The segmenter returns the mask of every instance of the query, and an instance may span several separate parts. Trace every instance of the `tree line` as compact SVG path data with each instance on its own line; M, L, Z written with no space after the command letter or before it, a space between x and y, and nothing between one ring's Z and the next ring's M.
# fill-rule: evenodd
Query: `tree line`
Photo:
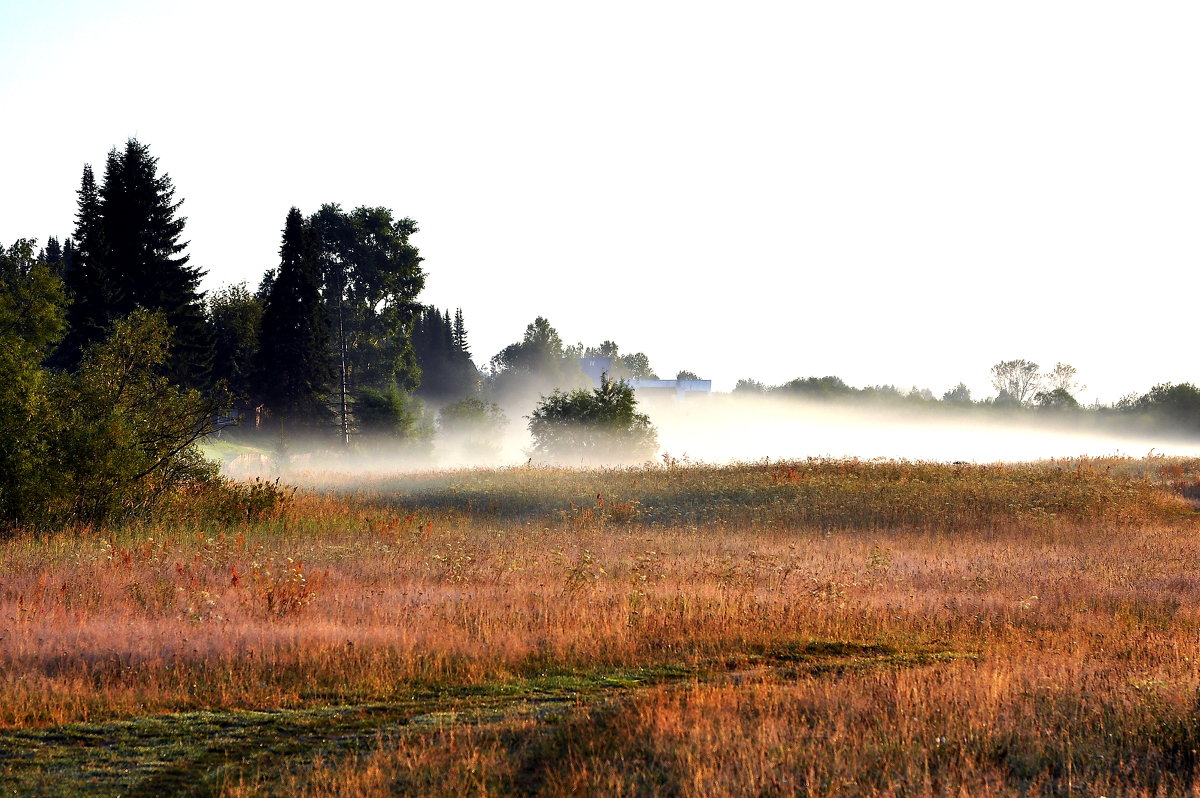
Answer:
M480 375L471 358L463 315L424 306L417 301L425 281L420 255L412 240L417 223L382 206L345 209L331 202L306 216L293 207L283 220L278 261L253 290L244 283L221 288L206 297L199 287L204 271L190 263L183 235L186 221L173 185L145 144L131 138L123 148L110 151L99 179L89 164L82 168L74 230L63 241L51 236L35 259L61 281L65 332L43 363L59 373L78 370L89 348L106 339L116 322L139 310L160 314L172 335L164 364L157 370L174 385L223 398L246 428L348 439L359 433L392 434L402 429L413 393L437 400L476 392Z
M133 139L109 152L100 175L85 164L77 191L74 227L67 237L50 236L42 249L29 237L0 248L0 399L7 409L0 422L0 520L7 524L72 520L89 524L144 509L185 483L212 482L216 474L194 445L223 422L236 422L236 434L292 442L307 439L320 445L427 442L436 430L486 443L508 422L496 401L532 389L540 394L586 385L578 361L585 353L612 356L618 376L652 376L645 354L620 354L611 340L597 347L567 346L544 318L534 320L522 340L502 350L482 371L472 360L464 314L427 306L418 300L425 283L415 221L383 207L324 205L308 215L292 207L283 218L278 259L252 288L245 281L205 294L199 287L205 272L190 261L182 206L172 182L145 144ZM605 413L631 419L632 393L611 387L604 392Z
M896 406L954 409L972 408L1010 415L1035 414L1077 419L1096 418L1120 426L1146 431L1194 434L1200 433L1200 388L1190 383L1162 383L1143 393L1130 393L1108 406L1098 403L1082 404L1078 397L1087 387L1080 382L1077 368L1059 361L1053 368L1043 370L1037 363L1027 359L1014 359L995 363L990 370L991 385L997 394L977 400L963 381L938 396L927 388L914 387L905 391L894 385L879 385L855 388L836 376L798 378L778 385L768 385L753 379L738 380L733 392L736 396L761 396Z

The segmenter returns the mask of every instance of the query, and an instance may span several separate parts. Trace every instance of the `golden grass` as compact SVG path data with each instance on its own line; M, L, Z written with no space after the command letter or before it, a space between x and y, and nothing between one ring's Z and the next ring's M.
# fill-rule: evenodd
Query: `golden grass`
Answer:
M603 471L520 469L350 480L298 497L272 520L220 525L192 517L100 535L87 531L9 540L0 549L0 726L23 728L190 709L262 708L394 701L440 687L483 686L536 674L671 665L692 669L694 682L650 687L619 700L583 705L565 720L549 724L519 713L502 721L381 737L371 750L286 772L283 791L313 794L503 794L507 792L714 795L769 794L1176 794L1194 789L1200 744L1200 548L1190 507L1169 490L1194 484L1193 465L1115 462L976 467L886 462L805 461L796 463ZM842 657L830 668L807 656L814 641L856 645L879 655ZM230 795L268 790L264 783L227 784Z

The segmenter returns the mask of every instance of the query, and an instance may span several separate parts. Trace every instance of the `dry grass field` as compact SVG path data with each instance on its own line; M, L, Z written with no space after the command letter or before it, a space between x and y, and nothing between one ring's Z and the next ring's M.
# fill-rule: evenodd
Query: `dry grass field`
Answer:
M0 793L19 795L904 795L1014 795L1147 796L1200 794L1200 530L1192 503L1200 461L1150 459L986 466L816 460L717 467L670 464L639 469L580 471L529 468L381 476L297 475L295 495L250 519L184 499L152 521L111 530L16 536L0 543Z

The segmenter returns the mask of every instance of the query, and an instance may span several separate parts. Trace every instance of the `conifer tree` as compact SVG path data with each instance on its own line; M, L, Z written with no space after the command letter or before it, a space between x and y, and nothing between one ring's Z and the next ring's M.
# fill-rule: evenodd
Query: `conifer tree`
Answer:
M41 252L40 258L49 267L57 273L61 273L63 258L63 252L61 244L56 237L50 236L47 241L45 248Z
M453 339L454 346L457 351L469 359L470 354L464 322L463 313L461 308L457 308L454 316Z
M79 364L84 348L103 339L117 303L116 288L104 269L106 250L100 196L91 166L85 164L78 193L75 231L64 254L65 262L64 279L68 296L67 320L68 332L51 363L60 368L73 369Z
M462 327L461 310L456 316L456 321L452 322L448 311L440 312L435 308L426 306L417 317L412 334L412 344L421 373L421 382L417 392L431 399L456 399L474 393L478 387L479 373L469 355L459 343L465 341L465 331Z
M330 414L326 402L334 377L329 357L327 323L322 310L320 284L313 238L299 210L293 207L288 213L282 238L279 269L269 287L262 316L257 367L259 391L275 421L290 428L316 429L328 423Z
M103 275L114 287L109 318L124 316L138 308L161 311L174 332L170 358L167 368L170 377L180 385L195 386L207 384L214 352L204 319L203 296L198 287L203 271L189 265L182 236L186 218L177 214L183 200L175 201L173 183L167 174L158 175L157 158L150 156L148 146L130 138L123 151L111 150L107 159L104 182L99 191L104 248L99 263Z

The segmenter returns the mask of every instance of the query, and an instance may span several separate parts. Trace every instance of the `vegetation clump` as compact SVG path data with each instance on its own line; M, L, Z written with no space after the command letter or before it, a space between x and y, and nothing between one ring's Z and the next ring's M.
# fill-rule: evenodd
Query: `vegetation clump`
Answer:
M532 454L535 458L564 463L639 462L654 456L657 450L657 434L647 415L636 410L636 400L631 387L626 382L609 380L605 374L600 386L591 391L581 389L569 392L556 391L541 401L529 418L529 429L533 438Z

